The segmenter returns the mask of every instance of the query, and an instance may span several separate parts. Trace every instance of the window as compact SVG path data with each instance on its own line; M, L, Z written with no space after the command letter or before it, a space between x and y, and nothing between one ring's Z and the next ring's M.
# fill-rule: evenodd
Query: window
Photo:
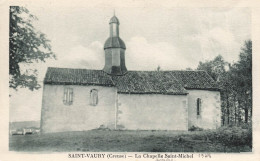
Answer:
M66 105L71 105L73 102L73 89L71 88L64 88L64 89L63 103Z
M199 97L197 100L197 115L199 116L201 113L201 99Z
M94 89L93 88L90 92L90 105L96 106L98 103L98 90Z

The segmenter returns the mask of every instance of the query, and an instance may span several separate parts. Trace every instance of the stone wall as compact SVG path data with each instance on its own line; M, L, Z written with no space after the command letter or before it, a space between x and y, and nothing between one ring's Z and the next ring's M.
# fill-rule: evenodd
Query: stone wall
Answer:
M118 128L133 130L186 130L193 125L206 129L215 129L221 125L221 118L220 95L219 91L193 90L188 90L189 94L187 95L173 95L151 94L117 94L117 90L113 87L93 86L61 85L44 85L43 90L43 94L41 118L41 132L44 133L70 131L83 131L98 128L102 125L109 128L114 129L116 123ZM63 103L64 88L68 88L68 87L73 89L73 102L70 106ZM94 106L90 104L90 92L93 88L98 90L98 104ZM201 109L199 117L197 114L197 98L201 98Z
M125 129L136 130L188 130L188 126L187 95L173 95L151 94L118 94L118 114L117 119L118 117L117 123L118 127L124 127Z
M41 132L46 133L54 132L71 131L81 131L93 129L100 127L102 125L113 129L115 126L116 88L112 87L92 86L62 85L44 85L43 91L43 95L41 117ZM63 103L64 87L68 87L73 88L73 103L70 105L66 105ZM98 104L95 106L90 105L90 89L98 89Z
M188 95L188 105L189 127L193 126L192 125L200 127L206 129L215 129L221 126L221 111L220 96L220 92L216 91L198 90L188 90L189 94ZM201 109L200 114L198 117L197 112L197 98L201 98Z

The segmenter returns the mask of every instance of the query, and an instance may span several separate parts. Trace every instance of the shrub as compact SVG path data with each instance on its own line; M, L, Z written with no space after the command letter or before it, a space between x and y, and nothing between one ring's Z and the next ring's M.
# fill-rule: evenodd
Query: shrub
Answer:
M209 131L204 134L210 139L208 140L210 140L214 142L219 142L227 146L240 146L247 145L251 147L252 147L252 131L248 129L244 129L241 127L233 126L235 127L222 127L218 129L215 131Z
M193 125L187 130L192 131L203 131L203 129L199 127Z
M243 129L247 129L252 130L252 124L250 123L244 123L239 126Z
M102 124L103 125L101 125L97 128L92 130L97 130L106 131L110 131L112 129L110 129L106 126Z
M121 130L125 129L125 126L120 124L118 125L117 126L117 130Z
M105 129L106 127L106 126L102 124L103 125L99 125L101 126L97 129Z

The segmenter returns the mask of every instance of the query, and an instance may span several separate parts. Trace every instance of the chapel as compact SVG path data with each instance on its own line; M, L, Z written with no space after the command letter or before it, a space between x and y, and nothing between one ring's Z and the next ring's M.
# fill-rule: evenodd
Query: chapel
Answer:
M83 131L101 128L128 130L176 130L187 131L190 127L195 126L205 129L217 129L221 124L220 90L216 82L204 71L177 70L169 71L139 71L127 70L125 58L126 50L126 46L119 34L119 19L114 15L109 22L109 36L104 45L105 64L103 69L92 70L88 69L60 68L48 67L44 80L41 115L41 132L46 133L72 131Z

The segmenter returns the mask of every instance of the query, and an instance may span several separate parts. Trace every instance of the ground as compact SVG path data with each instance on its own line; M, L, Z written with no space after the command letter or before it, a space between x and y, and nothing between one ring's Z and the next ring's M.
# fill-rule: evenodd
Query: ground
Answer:
M9 150L12 151L43 152L71 152L75 151L106 152L250 152L253 150L248 146L225 146L218 142L209 141L206 137L204 139L202 131L190 132L162 131L119 131L97 130L90 130L92 131L78 132L71 132L55 133L32 135L14 135L9 137ZM197 137L200 132L202 137Z

